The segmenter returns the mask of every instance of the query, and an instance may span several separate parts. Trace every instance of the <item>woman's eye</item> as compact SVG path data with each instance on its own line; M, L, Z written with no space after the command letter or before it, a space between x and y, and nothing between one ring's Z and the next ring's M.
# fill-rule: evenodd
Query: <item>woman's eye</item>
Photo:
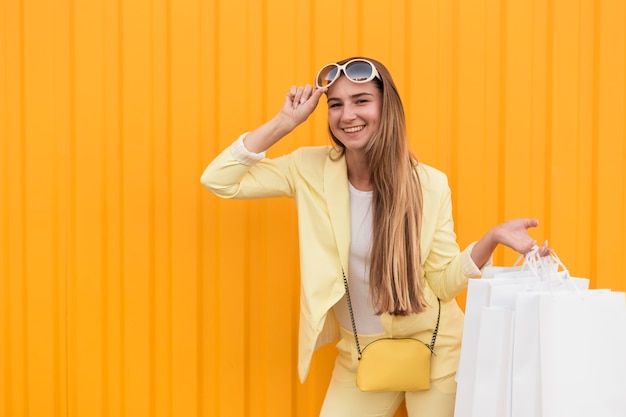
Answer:
M330 105L330 108L336 108L341 106L341 103L334 103Z

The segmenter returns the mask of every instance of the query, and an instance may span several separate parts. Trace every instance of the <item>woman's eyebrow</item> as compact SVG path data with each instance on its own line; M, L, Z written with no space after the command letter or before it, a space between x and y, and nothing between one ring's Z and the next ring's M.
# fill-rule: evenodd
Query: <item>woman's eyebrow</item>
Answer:
M373 94L367 92L363 92L361 93L357 93L350 96L351 99L354 99L359 98L363 96L373 96ZM341 99L337 97L329 97L327 101L327 102L336 101L341 101Z

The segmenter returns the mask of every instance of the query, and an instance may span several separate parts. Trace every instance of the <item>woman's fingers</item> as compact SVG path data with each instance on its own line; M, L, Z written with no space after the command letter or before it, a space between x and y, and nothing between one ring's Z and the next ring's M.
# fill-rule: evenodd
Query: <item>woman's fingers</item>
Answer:
M312 86L307 84L308 85L296 87L292 87L293 96L292 97L292 105L295 110L301 105L307 102L311 98L313 89Z

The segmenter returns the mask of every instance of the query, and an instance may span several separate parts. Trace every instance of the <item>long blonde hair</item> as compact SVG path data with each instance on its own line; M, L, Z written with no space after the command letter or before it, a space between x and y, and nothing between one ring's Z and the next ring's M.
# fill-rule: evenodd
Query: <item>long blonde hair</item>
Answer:
M379 130L369 142L366 151L373 187L373 228L370 273L370 287L373 304L378 313L388 313L396 315L406 315L423 311L425 306L422 292L420 235L423 204L422 190L417 170L417 159L411 154L408 144L404 109L397 89L387 68L378 61L369 58L365 58L374 64L381 78L373 80L382 94L381 122ZM345 147L330 131L331 137L339 149L341 155L345 154ZM341 65L354 57L339 62Z

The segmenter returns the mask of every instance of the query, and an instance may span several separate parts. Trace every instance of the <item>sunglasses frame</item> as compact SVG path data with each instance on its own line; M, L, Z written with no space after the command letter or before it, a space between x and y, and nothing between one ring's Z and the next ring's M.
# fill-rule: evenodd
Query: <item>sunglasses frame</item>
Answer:
M315 84L317 88L326 88L332 85L336 80L340 78L341 72L345 75L348 80L355 83L365 83L377 78L380 80L382 80L377 70L375 65L370 61L366 59L360 58L355 58L341 65L336 63L330 63L323 66L318 72L315 78ZM367 79L361 80L355 80L350 77L346 71L349 66L355 62L359 62L368 64L373 69L370 75ZM320 76L323 71L329 67L333 67L337 69L335 77L327 84L322 86L319 82Z

